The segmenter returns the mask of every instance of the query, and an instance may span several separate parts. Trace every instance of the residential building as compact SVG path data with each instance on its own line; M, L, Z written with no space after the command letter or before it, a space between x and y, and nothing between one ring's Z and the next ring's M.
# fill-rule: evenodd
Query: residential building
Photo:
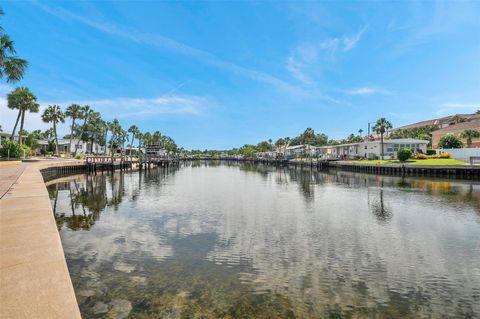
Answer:
M105 150L105 148L97 143L86 142L76 139L72 139L72 142L70 144L70 139L59 139L58 142L59 153L75 153L80 154L78 153L84 154L86 153L103 154ZM37 140L38 147L37 150L38 153L46 153L48 149L49 144L48 140L43 139L41 140Z
M351 159L360 158L376 159L381 157L381 141L366 141L362 142L327 146L320 147L320 157L328 159L329 158L347 158ZM411 149L413 153L426 153L428 141L426 140L410 139L393 139L389 140L384 140L383 147L384 159L395 159L397 155L398 150L406 148Z
M7 140L9 140L11 135L11 133L5 132L0 132L0 146L2 143L2 141ZM18 142L19 138L19 136L18 135L14 135L14 139L12 139L16 142Z
M442 137L448 134L452 134L460 138L461 133L467 129L480 130L480 120L473 120L475 121L457 123L453 125L447 126L436 131L432 132L432 148L435 149L439 148L438 143ZM472 141L472 147L480 147L480 138L473 138ZM463 143L466 148L466 139L462 139ZM480 119L480 114L479 117Z

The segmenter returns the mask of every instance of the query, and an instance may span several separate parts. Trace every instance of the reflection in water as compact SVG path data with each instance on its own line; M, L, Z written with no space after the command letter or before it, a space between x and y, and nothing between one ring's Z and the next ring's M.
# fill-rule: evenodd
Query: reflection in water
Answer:
M159 318L345 318L380 317L388 318L473 317L480 315L480 184L473 182L431 180L370 175L338 171L322 172L233 163L193 162L179 168L99 175L79 175L50 182L49 190L75 290L84 318Z

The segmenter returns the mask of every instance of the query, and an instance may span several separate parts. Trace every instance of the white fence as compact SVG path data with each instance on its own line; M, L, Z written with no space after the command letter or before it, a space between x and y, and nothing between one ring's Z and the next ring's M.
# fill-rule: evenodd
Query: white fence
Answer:
M458 149L438 149L436 150L437 154L444 152L447 152L451 154L453 158L467 162L470 162L470 157L479 157L480 155L480 148L462 148Z

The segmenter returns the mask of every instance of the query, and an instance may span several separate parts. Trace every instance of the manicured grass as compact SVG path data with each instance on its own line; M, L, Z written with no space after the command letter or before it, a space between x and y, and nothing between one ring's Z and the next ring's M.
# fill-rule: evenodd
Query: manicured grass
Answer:
M401 162L397 160L359 160L347 161L349 162L363 164L397 164L420 165L465 165L465 162L454 159L432 159L416 160L412 159L405 162Z

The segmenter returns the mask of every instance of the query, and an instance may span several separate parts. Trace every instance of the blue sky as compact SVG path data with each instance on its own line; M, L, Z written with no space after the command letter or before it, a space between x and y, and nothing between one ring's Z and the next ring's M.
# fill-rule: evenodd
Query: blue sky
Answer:
M28 86L37 96L42 105L79 103L91 105L107 119L118 118L125 127L135 123L144 131L158 130L173 137L179 145L189 148L225 149L272 138L295 136L308 126L333 138L343 138L383 116L389 119L395 127L438 116L476 111L480 106L480 2L414 2L391 1L335 2L254 2L171 2L107 1L87 2L5 1L1 3L5 13L2 25L15 42L18 53L30 62L27 74L19 85ZM4 130L10 130L15 114L1 106L0 123ZM36 114L27 119L26 129L45 128ZM0 104L5 104L5 94L13 87L4 83L0 87ZM60 131L65 134L69 127L65 123Z

